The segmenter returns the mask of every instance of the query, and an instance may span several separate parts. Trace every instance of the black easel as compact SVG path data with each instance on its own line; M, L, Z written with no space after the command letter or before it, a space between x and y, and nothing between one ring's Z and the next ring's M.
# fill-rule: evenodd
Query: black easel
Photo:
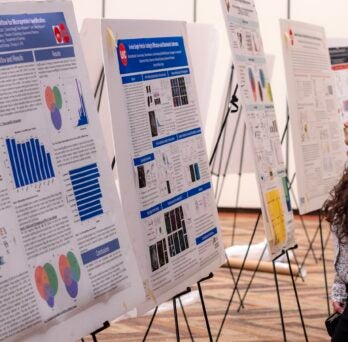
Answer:
M233 151L236 143L236 139L240 124L242 115L242 107L239 108L238 102L239 100L237 96L238 83L232 93L234 74L234 64L232 64L228 85L225 106L225 113L223 117L215 145L214 144L213 152L210 159L210 164L212 171L212 175L217 177L215 191L215 195L218 205L222 192L228 169L232 156ZM239 203L240 188L241 184L244 158L244 150L246 135L246 128L244 124L243 137L241 147L241 155L239 163L238 181L234 216L232 230L231 241L231 245L234 245L234 241ZM222 164L225 150L227 126L230 115L238 112L235 125L232 135L232 139L229 148L226 162L223 169ZM218 170L215 174L214 170L217 154L220 148Z
M243 272L246 261L252 245L261 215L261 210L260 210L257 221L254 227L250 242L249 242L246 253L244 257L242 265L239 273L231 296L222 322L218 333L216 341L218 341L221 335L224 324L228 314L237 288L239 284L240 279ZM290 273L293 287L298 309L300 316L301 322L303 329L305 340L308 341L308 338L301 308L298 295L294 276L292 270L290 262L289 251L293 251L298 248L296 247L283 251L282 254L272 261L274 270L276 273L275 264L276 260L282 256L286 254L289 265ZM286 333L284 321L284 316L282 307L281 303L280 294L277 275L275 274L275 285L276 287L279 306L279 310L280 314L284 341L286 341ZM238 311L242 308L247 294L255 277L264 254L266 251L267 245L263 251L261 255L256 268L253 274L245 292L242 298ZM241 156L240 173L240 177L241 175L243 159L244 152ZM299 267L299 272L301 275L301 270L297 260L297 258L294 259ZM245 139L245 130L243 135ZM288 184L289 188L290 191L290 184ZM296 257L295 253L292 254ZM242 148L242 153L244 151ZM285 136L283 133L283 137Z
M284 255L286 255L293 287L294 292L300 317L304 335L306 342L308 342L308 338L306 328L298 294L295 280L290 261L289 252L294 250L298 248L297 244L296 246L287 249L282 251L281 254L272 260L274 276L275 283L277 295L282 328L283 336L285 342L287 341L286 336L286 332L284 318L283 308L282 308L280 291L276 269L275 263L278 259ZM257 230L260 219L262 214L260 210L256 224L255 224L253 232L245 255L243 261L241 268L239 272L235 287L233 290L227 307L220 327L217 335L216 342L218 341L221 335L223 327L230 309L236 290L242 275L247 258ZM259 265L262 259L261 255L257 268L254 272L252 278L254 279ZM242 305L246 295L251 285L251 281L242 299ZM264 254L265 250L261 253Z
M194 341L194 339L183 304L182 305L181 297L191 292L191 288L188 286L187 290L177 295L172 298L175 326L176 338L177 342L181 341L180 340L180 334L176 300L180 300L179 301L184 318L190 337L191 341ZM197 285L200 297L200 300L204 316L207 332L209 337L209 341L212 342L213 340L208 316L202 289L201 284L202 283L213 278L213 273L210 273L208 277L203 278L197 282ZM146 331L144 336L143 341L144 342L146 341L151 329L156 316L158 312L158 305L154 311Z
M105 73L104 66L102 66L99 75L96 87L94 93L94 98L96 99L97 103L97 111L99 112L100 110L103 92L105 84ZM114 156L112 160L111 165L112 170L114 170L116 163L116 157Z
M328 285L327 272L326 268L325 249L323 236L322 221L321 211L320 209L318 214L319 222L320 238L321 244L321 248L322 256L321 254L323 265L324 277L325 287L327 303L328 316L329 315L331 314L330 304L330 301Z
M231 294L229 302L227 307L220 327L217 335L216 342L218 341L221 335L223 327L230 309L234 296L238 288L239 282L244 269L245 264L250 251L251 246L253 242L261 216L261 211L260 209L257 220L255 224L247 250L243 260L241 268L238 274L238 276Z
M103 327L100 328L96 330L90 334L93 340L93 342L97 342L98 341L97 338L97 334L98 334L102 332L110 327L110 325L109 321L106 321L103 323ZM84 342L85 342L84 338L81 338L81 341Z

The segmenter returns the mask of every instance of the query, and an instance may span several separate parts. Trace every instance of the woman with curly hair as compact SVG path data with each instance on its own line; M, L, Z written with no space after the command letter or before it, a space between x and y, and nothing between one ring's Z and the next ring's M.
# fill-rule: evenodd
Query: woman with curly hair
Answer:
M348 163L345 167L344 173L341 179L331 192L329 198L324 205L324 214L327 220L331 224L331 228L334 234L335 252L336 252L334 262L336 273L333 286L332 287L332 298L334 311L342 314L335 331L335 335L332 340L334 342L348 342L348 307L347 303L348 283Z

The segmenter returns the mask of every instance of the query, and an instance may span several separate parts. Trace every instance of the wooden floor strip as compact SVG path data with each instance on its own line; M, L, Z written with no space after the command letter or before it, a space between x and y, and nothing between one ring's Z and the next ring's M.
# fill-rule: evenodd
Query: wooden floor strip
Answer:
M219 341L224 342L251 342L255 341L270 342L283 340L273 274L258 273L247 297L244 309L237 313L239 304L237 294L232 304ZM307 259L306 268L308 273L304 283L299 277L296 282L310 342L320 342L329 341L324 325L327 312L322 261L321 257L320 238L319 233L314 248L319 263L315 263L311 253ZM202 284L208 313L213 335L216 336L233 289L232 279L228 269L221 268L214 273L214 278ZM98 335L98 342L127 342L142 341L152 315L150 315L112 324L109 329ZM304 340L302 328L297 308L290 277L286 276L279 276L279 281L288 341L298 342ZM170 311L158 313L147 341L161 342L170 341L176 341L173 313ZM188 317L191 330L197 342L206 342L208 339L200 302L196 302L190 305L185 306L185 311ZM235 244L247 244L254 226L257 215L249 214L238 214ZM296 222L296 235L299 248L296 252L299 262L302 262L308 247L308 243L300 221L297 217ZM224 213L220 216L226 247L231 242L234 213ZM331 288L333 277L333 250L331 240L325 253L327 261L328 279ZM181 310L178 304L181 341L191 341ZM305 222L308 229L309 237L313 237L318 225L317 217L305 217ZM253 272L245 271L242 275L239 288L242 296ZM254 242L260 242L265 238L261 221ZM328 225L324 223L324 237L328 235L330 231ZM233 270L236 279L239 270ZM88 336L85 341L93 341Z

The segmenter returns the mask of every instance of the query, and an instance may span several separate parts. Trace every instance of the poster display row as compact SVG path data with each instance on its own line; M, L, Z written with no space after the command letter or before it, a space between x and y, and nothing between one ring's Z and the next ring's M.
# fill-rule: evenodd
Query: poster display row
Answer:
M176 295L217 269L224 261L224 247L212 185L192 64L188 48L187 27L185 22L96 19L84 21L81 46L71 1L17 1L0 3L0 314L0 341L75 341L100 327L104 321L112 320L135 308L142 314ZM342 169L345 159L341 126L324 32L321 28L283 20L281 25L287 74L291 115L300 198L301 213L319 209ZM248 137L247 151L254 159L268 246L273 257L295 244L293 216L269 77L254 0L221 0L243 108L237 139L241 141L245 121ZM105 116L98 117L87 74L94 84L104 79ZM331 51L332 62L341 80L348 61L342 49ZM345 114L348 91L342 88L341 112ZM110 162L116 154L116 172L112 173ZM117 172L118 190L114 183Z
M104 144L95 105L90 90L71 2L25 2L0 3L0 218L0 340L53 341L74 341L96 329L105 321L119 316L135 306L144 299L144 292L136 260L130 243L122 210L109 164L104 155Z
M116 164L122 201L127 223L144 282L147 300L137 307L140 314L181 292L221 265L224 260L224 251L213 192L194 79L187 41L186 24L182 22L115 20L88 20L83 29L85 39L90 39L95 31L99 37L102 49L116 153Z
M327 198L329 193L340 177L346 161L346 157L342 125L340 118L340 108L337 98L335 80L332 73L329 52L325 32L322 27L294 21L280 20L285 68L288 92L288 99L295 157L300 213L304 214L320 209Z
M269 74L261 37L257 12L253 0L220 0L221 5L224 15L240 91L239 95L243 108L243 112L255 164L255 170L260 196L265 229L269 248L272 255L276 256L285 248L291 247L295 244L294 235L294 221L289 192L285 166L283 158L275 112Z
M181 292L219 267L224 262L224 251L211 182L190 58L187 48L186 23L119 21L114 20L99 22L100 30L92 32L89 39L98 38L106 76L115 146L107 150L91 91L71 2L61 1L39 2L26 1L0 4L0 210L0 340L53 341L74 341L99 328L106 321L114 319L136 307L141 314ZM117 151L117 167L122 197L121 205L109 159L113 149Z

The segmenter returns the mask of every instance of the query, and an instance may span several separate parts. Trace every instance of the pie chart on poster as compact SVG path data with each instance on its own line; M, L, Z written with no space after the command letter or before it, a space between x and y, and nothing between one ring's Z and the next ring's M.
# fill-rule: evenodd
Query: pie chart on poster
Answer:
M56 296L58 289L58 280L56 272L52 265L50 263L46 263L43 267L39 265L35 270L35 280L36 286L40 296L43 300L47 302L47 305L51 308L53 308L55 303L54 298Z
M56 130L60 130L62 127L62 119L60 110L61 110L63 105L62 96L60 91L58 87L56 86L53 87L47 86L45 90L45 98L46 104L50 112L51 116L51 120L53 125Z
M56 130L60 130L62 126L62 120L60 112L58 109L58 108L55 107L51 112L51 119L52 123Z
M71 251L66 255L61 255L59 259L59 269L61 277L65 285L68 295L73 299L77 297L78 293L78 283L80 279L81 273L80 267L76 257Z

